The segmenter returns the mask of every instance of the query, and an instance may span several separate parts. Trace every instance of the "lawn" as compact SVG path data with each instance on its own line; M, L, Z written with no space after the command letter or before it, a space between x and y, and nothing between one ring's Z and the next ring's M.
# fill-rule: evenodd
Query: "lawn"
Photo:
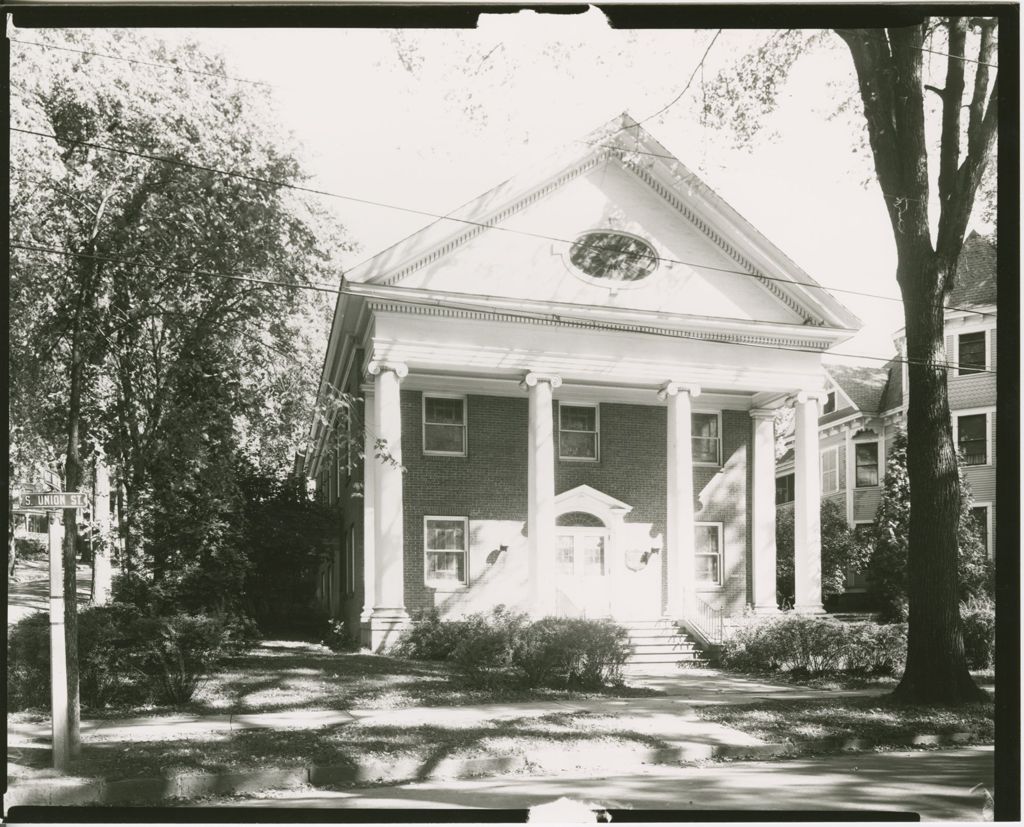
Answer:
M351 766L368 758L385 762L408 758L427 771L444 758L523 757L526 769L544 770L543 751L557 748L564 758L576 754L584 767L588 755L622 751L623 759L665 745L658 738L615 730L610 719L569 711L562 713L486 721L464 727L423 724L389 726L381 721L356 721L314 730L233 730L133 742L87 739L69 771L83 776L130 777L164 776L176 773L225 772L269 766L284 768L309 764ZM154 706L83 710L83 719L107 719L165 714L219 715L306 710L341 710L364 713L416 707L456 707L468 704L573 700L603 696L638 697L664 694L656 690L624 686L608 687L602 693L495 685L480 686L446 665L359 653L338 653L318 644L289 641L265 641L243 655L227 659L201 687L192 703L176 709ZM49 748L42 744L9 747L9 758L19 774L29 776L49 765ZM8 722L39 720L48 715L43 710L9 713Z
M483 687L459 674L449 664L418 661L362 653L336 652L320 644L295 641L264 641L245 654L225 659L214 673L205 680L190 703L176 708L153 705L82 710L84 718L105 719L175 713L224 715L309 709L326 710L384 710L418 706L454 706L478 703L571 699L596 696L600 694L630 697L661 695L657 690L623 686L607 688L602 694L543 688L529 689L497 683ZM33 712L12 713L12 720L32 718Z
M955 708L900 704L886 697L838 697L827 701L813 700L764 701L755 704L698 707L697 712L702 719L730 726L768 742L792 744L798 751L819 752L841 751L849 739L860 739L877 748L904 746L916 735L950 736L963 733L957 740L964 744L992 744L994 737L993 703L981 703Z

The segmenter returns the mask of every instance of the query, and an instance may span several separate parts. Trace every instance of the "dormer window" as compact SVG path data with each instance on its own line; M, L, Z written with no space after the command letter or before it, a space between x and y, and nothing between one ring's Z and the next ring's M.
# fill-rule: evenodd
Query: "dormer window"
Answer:
M657 255L651 245L636 236L616 231L592 231L583 234L572 246L569 257L572 264L583 274L592 278L618 282L634 282L647 277L656 269L658 261Z

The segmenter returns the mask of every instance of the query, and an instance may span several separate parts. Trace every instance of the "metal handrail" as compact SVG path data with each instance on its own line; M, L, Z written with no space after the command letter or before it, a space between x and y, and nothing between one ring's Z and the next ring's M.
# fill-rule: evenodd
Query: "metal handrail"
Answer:
M723 640L723 612L707 603L699 597L695 596L695 607L696 611L692 621L697 628L711 644L720 644Z

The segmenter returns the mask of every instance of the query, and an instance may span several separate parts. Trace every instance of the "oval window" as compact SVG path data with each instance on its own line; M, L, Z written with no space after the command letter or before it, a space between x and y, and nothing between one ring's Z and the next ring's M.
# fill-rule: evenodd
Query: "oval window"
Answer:
M622 233L602 231L584 233L572 246L570 256L571 263L583 273L594 278L625 282L637 281L650 275L657 266L658 258L652 247L640 238Z

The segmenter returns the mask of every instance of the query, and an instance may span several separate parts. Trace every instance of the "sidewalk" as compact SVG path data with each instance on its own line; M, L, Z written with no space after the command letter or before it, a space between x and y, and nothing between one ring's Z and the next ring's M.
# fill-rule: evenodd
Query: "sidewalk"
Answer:
M364 757L353 766L297 766L241 770L226 774L186 774L156 778L113 779L58 777L52 771L34 770L13 781L5 802L8 807L18 804L72 804L154 800L324 784L399 783L428 778L451 779L525 771L532 766L553 772L632 773L656 765L677 764L719 758L762 758L786 754L787 744L767 744L736 729L697 718L693 706L711 703L744 703L764 697L836 697L837 693L747 680L708 669L680 671L677 675L630 675L630 684L664 690L666 696L631 698L612 697L572 701L548 701L444 707L415 707L393 710L341 710L313 709L240 715L178 715L82 722L83 742L117 747L117 743L175 741L212 733L223 739L246 730L314 730L336 726L414 728L426 725L453 730L478 727L494 721L539 719L556 714L589 713L587 724L597 734L621 731L642 735L647 744L631 751L594 749L583 755L554 746L529 753L467 758L449 754L434 763L400 756L388 761ZM7 741L11 747L47 747L50 736L49 722L10 722Z
M343 790L305 789L280 790L241 798L214 799L195 805L260 808L345 809L367 808L414 809L471 808L524 810L565 797L601 809L622 810L738 811L760 810L777 818L785 811L846 811L854 819L857 812L917 813L924 820L981 821L985 818L986 792L993 792L994 764L992 747L972 747L931 752L889 752L793 759L780 762L748 762L696 767L653 767L644 772L603 776L573 774L550 777L513 777L414 783L393 786Z

